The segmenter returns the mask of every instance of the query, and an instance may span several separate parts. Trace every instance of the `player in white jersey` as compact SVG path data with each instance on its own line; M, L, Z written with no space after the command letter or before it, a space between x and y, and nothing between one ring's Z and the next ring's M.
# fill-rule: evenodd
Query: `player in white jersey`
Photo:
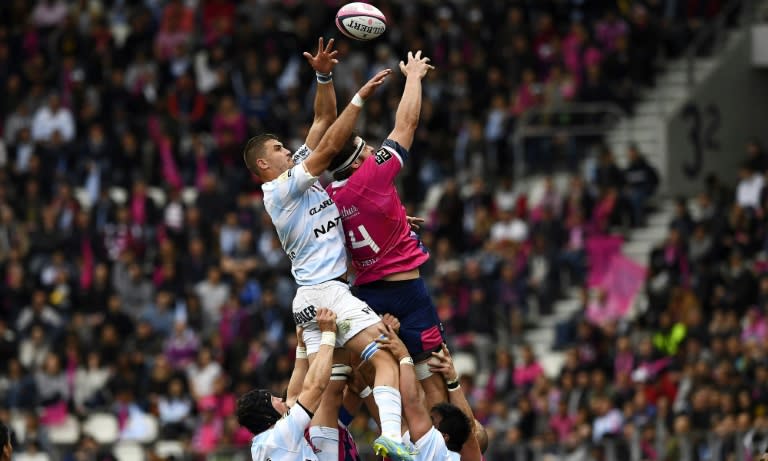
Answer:
M301 391L295 403L289 407L282 399L275 396L266 390L253 390L243 395L237 402L237 416L239 423L254 434L251 449L253 461L319 461L314 450L304 437L314 413L320 405L321 397L330 380L334 350L336 342L336 315L329 309L321 308L317 310L316 320L322 336L318 351L306 374L301 385ZM295 384L292 376L291 383Z
M440 353L434 353L430 366L432 371L444 376L449 393L449 402L436 404L428 411L426 406L424 393L416 378L413 360L410 356L407 348L389 323L386 327L386 337L379 339L380 348L389 351L400 362L400 390L403 397L404 413L408 428L408 436L415 447L416 461L482 461L482 456L474 429L474 419L471 408L458 382L458 375L455 370L451 357L445 345Z
M335 114L335 100L330 73L334 63L333 54L321 46L316 57L304 53L318 74L318 92L315 105L316 116L305 143L296 156L299 163L294 163L294 156L275 135L260 135L249 140L244 151L244 162L251 172L257 174L263 181L264 205L273 222L282 245L292 263L292 272L299 287L293 302L293 313L296 324L304 329L304 340L311 360L319 345L320 334L315 319L317 306L327 306L337 314L339 326L337 344L371 362L376 370L376 385L373 392L382 417L382 436L374 441L374 451L397 460L411 460L412 456L406 451L400 436L401 410L397 365L389 354L375 354L379 347L375 341L382 325L377 315L363 302L352 295L345 279L347 264L339 211L318 181L318 177L328 166L352 132L364 102L391 73L389 69L380 72L361 88L347 107L326 131L327 120L321 124L318 115L321 109L325 114L331 106ZM343 388L324 395L321 427L335 428ZM329 449L333 441L328 439Z

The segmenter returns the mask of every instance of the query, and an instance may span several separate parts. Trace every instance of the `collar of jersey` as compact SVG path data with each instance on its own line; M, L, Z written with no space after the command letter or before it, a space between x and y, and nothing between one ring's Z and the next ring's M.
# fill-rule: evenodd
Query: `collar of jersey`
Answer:
M349 178L346 179L335 181L331 184L334 188L343 186L348 182Z

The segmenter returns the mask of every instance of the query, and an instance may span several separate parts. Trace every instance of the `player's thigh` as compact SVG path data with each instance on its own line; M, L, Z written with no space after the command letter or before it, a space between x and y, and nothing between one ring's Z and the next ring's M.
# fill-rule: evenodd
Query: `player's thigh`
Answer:
M359 336L362 334L364 338L368 339L368 344L376 339L382 333L381 320L377 314L363 301L353 295L347 286L343 285L337 288L333 309L337 317L337 346L343 346L350 350L359 354L365 347L357 347L347 344L351 341L356 338L355 345L359 342Z
M445 339L444 329L429 295L426 285L422 279L383 283L378 283L369 287L363 286L358 288L356 292L360 298L373 307L376 312L380 314L388 313L398 318L400 322L400 328L399 335L416 362L429 358L432 351L438 351Z

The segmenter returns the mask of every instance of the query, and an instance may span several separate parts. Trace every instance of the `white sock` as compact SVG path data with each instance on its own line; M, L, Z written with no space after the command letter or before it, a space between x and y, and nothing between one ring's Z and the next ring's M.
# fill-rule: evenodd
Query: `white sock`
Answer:
M399 443L402 443L401 428L401 412L402 404L400 392L393 387L385 386L376 386L373 390L373 396L379 411L381 421L382 435Z
M314 448L320 451L316 454L319 460L324 461L338 461L339 457L339 429L319 426L311 426L309 429L310 440Z

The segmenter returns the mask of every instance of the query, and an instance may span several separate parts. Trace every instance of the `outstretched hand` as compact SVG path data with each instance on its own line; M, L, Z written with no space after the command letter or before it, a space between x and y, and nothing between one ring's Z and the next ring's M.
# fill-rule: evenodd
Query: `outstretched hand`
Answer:
M330 73L338 62L336 58L338 51L333 49L334 39L329 39L327 46L324 47L324 41L321 36L318 40L318 46L316 54L314 56L308 52L304 52L303 55L315 71L321 73L326 74Z
M422 79L427 74L429 70L433 70L435 67L429 64L430 58L426 57L421 58L422 51L420 50L414 54L409 50L407 63L400 61L399 66L401 71L406 77L410 75L415 75Z
M371 96L377 88L383 84L387 77L392 74L392 69L385 69L380 71L372 78L358 91L358 95L364 100Z

